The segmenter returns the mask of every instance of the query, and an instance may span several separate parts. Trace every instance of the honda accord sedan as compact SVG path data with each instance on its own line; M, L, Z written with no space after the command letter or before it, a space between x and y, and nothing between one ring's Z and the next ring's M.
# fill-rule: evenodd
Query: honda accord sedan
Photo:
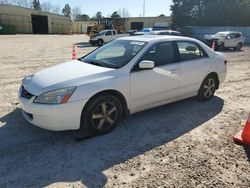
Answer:
M137 112L152 108L179 100L195 96L200 100L205 101L213 97L215 92L226 78L227 66L227 62L225 57L222 53L214 51L201 42L195 39L177 36L154 36L139 36L122 38L109 43L78 59L57 65L46 69L24 78L19 93L19 97L23 115L30 123L46 129L59 131L62 130L70 130L83 129L94 134L104 134L113 130L119 123L121 119Z

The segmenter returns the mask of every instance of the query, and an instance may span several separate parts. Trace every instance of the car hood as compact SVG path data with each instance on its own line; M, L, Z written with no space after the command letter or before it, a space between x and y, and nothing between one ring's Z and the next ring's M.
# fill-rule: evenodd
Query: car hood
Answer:
M108 75L105 73L115 70L109 68L101 67L89 64L76 60L64 63L42 70L31 76L25 77L22 83L26 90L33 94L37 96L45 92L57 89L74 86L85 83L99 79L104 79Z

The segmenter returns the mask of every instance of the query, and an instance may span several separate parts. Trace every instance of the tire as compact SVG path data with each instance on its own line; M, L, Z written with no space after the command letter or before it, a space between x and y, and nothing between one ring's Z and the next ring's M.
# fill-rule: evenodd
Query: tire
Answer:
M239 51L241 50L242 46L242 44L240 42L234 49L234 50Z
M83 111L81 121L81 129L86 130L92 134L96 135L100 135L105 134L110 132L117 126L120 121L122 117L122 105L120 101L115 97L111 95L103 95L94 99L88 103L86 107Z
M104 42L102 41L104 40L99 39L97 42L98 47L99 46L102 46Z
M202 83L198 92L198 95L197 96L199 100L204 101L210 100L214 95L214 94L216 90L217 87L218 89L218 81L215 76L211 75L210 75L206 77Z

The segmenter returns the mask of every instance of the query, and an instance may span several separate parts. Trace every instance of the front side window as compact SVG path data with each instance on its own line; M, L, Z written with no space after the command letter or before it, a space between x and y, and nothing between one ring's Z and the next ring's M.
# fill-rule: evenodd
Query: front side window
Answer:
M226 38L229 40L234 39L234 34L230 33L232 34L229 34Z
M204 50L200 49L202 48L200 47L196 44L192 42L177 42L178 52L179 50L180 61L185 61L207 57L207 55Z
M154 45L156 46L151 47L149 51L143 56L142 60L149 60L154 62L155 64L155 66L159 66L174 63L175 61L175 55L174 51L173 44L172 42L163 42L165 43L161 43Z
M144 46L148 43L139 41L123 40L115 40L101 47L84 57L79 60L83 61L83 62L99 66L110 68L115 68L117 69L125 65L131 61L144 47Z

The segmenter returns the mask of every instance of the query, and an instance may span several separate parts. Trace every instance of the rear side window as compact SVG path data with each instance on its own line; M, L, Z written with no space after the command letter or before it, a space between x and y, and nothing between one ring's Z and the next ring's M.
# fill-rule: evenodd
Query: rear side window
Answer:
M155 66L159 66L174 63L175 61L175 56L173 44L172 42L165 42L157 44L150 48L150 50L143 56L142 60L147 60L154 61L155 65Z
M236 38L240 38L241 36L241 34L237 33L235 33L234 36Z
M197 59L208 57L208 56L204 50L197 44L192 42L177 42L178 52L179 50L180 61L185 61Z
M108 36L112 35L111 31L107 31L106 34L106 36Z

